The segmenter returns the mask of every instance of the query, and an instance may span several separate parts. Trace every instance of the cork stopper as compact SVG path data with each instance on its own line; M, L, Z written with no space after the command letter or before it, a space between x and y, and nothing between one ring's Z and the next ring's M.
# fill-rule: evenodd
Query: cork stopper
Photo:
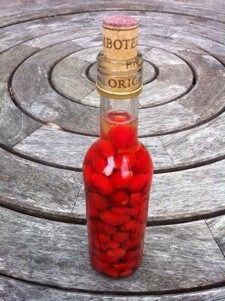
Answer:
M125 15L114 15L108 17L104 19L102 28L103 38L103 53L105 57L114 60L127 60L132 59L137 56L138 34L138 20L133 17Z
M104 19L102 27L103 37L103 50L98 54L97 61L97 78L96 87L100 95L111 98L118 99L127 99L138 96L140 94L142 87L142 75L143 59L141 54L138 50L138 20L133 17L125 15L113 15Z

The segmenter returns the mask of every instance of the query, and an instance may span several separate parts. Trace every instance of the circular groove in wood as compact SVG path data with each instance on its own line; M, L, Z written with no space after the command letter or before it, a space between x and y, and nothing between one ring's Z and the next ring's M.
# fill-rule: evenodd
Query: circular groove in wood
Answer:
M162 105L180 97L186 94L193 86L193 76L189 67L185 62L175 55L170 53L166 54L166 51L158 50L159 53L153 52L152 62L151 59L151 49L145 61L144 68L144 86L140 101L141 107L153 107L158 105ZM58 60L51 69L50 76L53 88L61 95L66 97L71 100L90 106L99 106L99 95L94 91L95 85L90 86L89 82L85 80L85 75L94 82L96 76L93 72L93 67L97 67L92 63L100 49L91 47L74 53ZM166 61L164 55L168 55L168 68L166 62L158 68L157 64L162 60ZM170 83L169 74L175 73L176 63L178 67L177 74ZM87 61L90 61L91 67L85 65ZM93 73L87 76L87 70ZM156 57L163 54L163 58L159 58ZM184 87L178 85L182 85L182 75ZM146 103L145 98L149 98ZM147 55L145 52L144 57ZM81 88L85 86L87 88Z
M176 149L174 151L172 137L176 137L175 141L184 141L183 139L185 139L187 133L187 138L190 132L188 131L184 131L183 134L185 135L181 136L179 135L183 132L179 131L178 131L177 135L173 136L174 135L166 135L170 132L168 130L165 135L165 133L162 134L162 136L160 132L159 135L161 135L161 137L163 144L169 149L169 153L171 156L171 152L175 158L176 156L177 158ZM207 151L205 154L205 155L207 159L207 154L209 154L214 156L213 159L210 157L212 159L209 159L208 163L211 162L210 160L220 160L223 156L223 153L221 156L221 153L223 145L222 144L217 148L216 153L217 154L213 154ZM204 286L205 288L208 287L213 287L217 286L224 285L224 278L222 281L218 282L216 281L218 280L217 275L222 276L220 275L222 268L217 274L215 277L216 280L213 280L211 284ZM223 112L223 108L219 107L221 108L213 115L213 113L208 119L206 118L203 123L204 123L206 127L208 125L207 122L209 123L209 120L212 120L215 116L219 116L219 115L219 114ZM195 130L198 130L199 126L200 123L196 123L193 128L194 130L191 134L190 138L192 139L196 139L196 136L198 139L198 134ZM185 160L182 156L178 159L178 164L183 164L182 166L180 165L181 170L182 169L184 165ZM196 286L193 286L188 289L190 290L195 290L199 289L203 288L203 286L197 285L197 289L196 288ZM224 214L224 212L223 210L215 212L212 211L208 213L211 214L213 214L211 216L213 216L214 213L217 214ZM182 219L182 220L178 218L178 220L172 220L172 224L174 222L184 222L189 220L187 219ZM167 252L168 255L168 251L171 247L171 241L173 241L171 238L173 238L173 234L172 237L170 232L170 242ZM196 159L198 160L200 159L202 154L198 153L197 152ZM208 216L206 215L203 214L198 217L200 218L206 218ZM160 221L162 221L162 223L169 223L167 219L165 219ZM208 275L210 275L210 268L205 278L208 278ZM170 169L167 170L168 174L168 175L172 174ZM205 258L202 255L198 263L199 265L199 262L202 262L202 258ZM147 290L144 294L148 295L151 294ZM196 276L196 274L191 273L192 277L195 278ZM35 256L34 258L34 262L36 259L38 262L38 257ZM187 214L188 210L188 207L185 207L185 210L187 210L185 213ZM156 294L160 293L159 292L158 289L155 290ZM215 247L217 247L217 252L220 252L219 249L215 244ZM200 164L203 164L200 162L201 163L198 162L196 166L195 164L195 167ZM202 199L202 203L204 206L204 199ZM205 238L205 235L198 235ZM221 128L221 124L218 124L219 128ZM204 174L207 174L207 179L210 179L208 178L208 174L207 172ZM181 289L182 292L185 292L186 290ZM90 294L94 293L91 290L90 289ZM19 274L19 278L21 278L21 274ZM26 277L29 278L30 281L30 275ZM102 295L106 292L102 291ZM126 290L124 294L128 294ZM216 176L215 178L218 179L220 178ZM23 267L23 269L26 265L26 262ZM113 294L116 292L114 291L111 293ZM14 269L11 269L10 272L11 274L12 270ZM212 235L211 237L210 235L211 239L213 239ZM157 279L157 282L159 282L159 279ZM30 267L31 266L28 266L28 270ZM121 292L118 292L118 296L120 293ZM146 133L142 135L145 136ZM176 291L180 289L177 289L176 287ZM214 259L213 257L215 256L212 256L213 260ZM222 117L224 116L222 115L220 115ZM180 159L181 161L180 163L179 161ZM30 238L28 235L28 239ZM210 255L210 259L211 261L211 257ZM161 284L163 286L162 281ZM73 269L72 274L74 271ZM79 132L82 133L82 131ZM183 143L185 144L187 142ZM47 215L46 218L48 218ZM154 228L157 229L157 227ZM195 281L197 279L196 277ZM186 108L189 109L191 108ZM83 133L86 134L88 133ZM18 139L17 142L18 144ZM191 165L188 167L189 168ZM13 205L12 208L13 210ZM160 218L162 217L161 215ZM179 226L181 225L176 225ZM151 247L152 249L152 244ZM45 285L44 283L43 286ZM132 291L131 294L132 296Z
M146 108L143 113L143 110L141 110L140 115L142 118L140 118L140 124L141 136L145 136L164 135L169 133L173 133L179 131L192 127L197 124L201 123L203 118L187 109L177 101L176 102L170 103L165 104L162 109L157 107L151 108ZM22 70L24 75L23 64L15 71L16 77L13 82L13 89L15 96L20 98L16 100L27 111L30 107L32 112L31 115L35 116L36 119L40 120L40 116L43 123L43 120L39 113L34 111L36 107L32 104L31 100L35 99L35 96L30 95L31 99L26 99L19 87L17 82L17 78L21 78L21 74ZM80 133L92 134L83 127L80 127L80 124L70 124L69 126L62 119L60 115L62 113L57 113L57 118L54 117L54 122L56 123L65 130ZM80 105L76 103L68 105L68 102L60 98L60 100L56 95L53 97L56 97L54 101L67 104L67 116L66 120L71 120L74 118L70 114L74 113L76 109L82 110L84 117L84 108ZM172 117L172 111L176 108L177 112L175 117L178 118L178 114L184 114L184 118L181 120L177 119L176 123L174 123L174 115L173 118L173 123L171 119ZM148 118L152 123L145 129L143 128L144 124L146 118L143 118L143 114L146 115L146 114L152 118ZM159 123L160 119L158 117L158 123L154 120L155 116L159 117L161 115L163 123ZM36 55L33 57L38 57L42 54L42 50ZM49 122L49 116L47 120L45 117L44 122ZM93 111L94 115L98 114L98 111ZM92 128L93 134L96 133L93 126ZM29 65L30 58L25 63ZM165 131L165 121L168 127ZM94 97L94 96L91 92L90 97ZM151 129L151 133L149 133L149 126ZM152 126L158 126L154 129ZM40 90L40 87L36 88ZM185 120L185 126L183 124ZM95 95L96 98L99 96ZM36 82L38 85L38 80ZM93 93L95 94L95 90Z
M93 301L93 296L99 300L105 301L126 301L128 296L131 301L168 301L200 300L205 301L207 297L209 300L222 300L225 293L225 283L223 282L202 288L197 287L190 290L177 290L168 294L156 292L138 294L136 293L113 293L99 292L75 290L71 291L65 288L58 288L53 285L45 285L28 280L21 279L19 278L0 274L0 283L3 288L4 301L11 301L12 291L14 292L15 301L21 301L21 298L34 298L38 295L40 301L46 301L46 297L48 296L48 301L73 301L79 296L79 301Z
M102 291L112 292L112 280L101 276L92 269L88 263L86 232L85 226L53 222L33 217L2 208L0 213L1 217L1 239L5 259L2 263L2 273L14 277L73 290ZM168 292L191 290L195 287L209 287L223 282L225 275L225 264L224 259L204 221L197 221L192 223L155 227L146 231L145 254L143 264L135 274L128 279L114 280L113 291L118 293L125 292L137 293ZM185 268L185 273L177 273L175 262ZM167 280L169 276L173 275L173 282ZM19 229L23 234L20 238L17 233ZM174 239L171 245L171 234ZM161 261L156 260L160 255ZM6 253L9 247L11 251ZM30 260L27 264L27 256ZM28 272L32 269L32 275Z
M224 122L225 114L221 115L208 123L187 131L169 135L159 138L160 137L140 138L141 142L145 144L151 153L153 157L155 169L155 174L176 171L187 170L217 162L225 158L225 142L223 134L225 121ZM79 135L55 129L50 126L44 126L32 134L16 145L12 150L19 155L25 156L31 160L33 159L43 164L55 166L65 169L81 171L84 155L89 147L96 139L96 138Z
M1 165L5 171L2 180L0 177L0 183L4 189L0 194L0 205L27 214L53 220L83 224L85 223L84 194L83 188L77 178L81 178L81 174L74 171L61 171L56 168L43 165L34 161L32 163L24 157L21 158L1 150ZM155 175L148 221L148 225L162 225L180 223L217 216L224 214L225 207L223 195L224 171L224 166L225 160L219 162L190 170ZM68 189L70 193L63 196L62 193L55 197L54 186L61 187L65 187L72 185L71 179L75 179L78 181L73 189ZM45 185L50 174L54 177L54 181L46 191ZM31 187L35 190L38 181L38 185L39 193L36 198ZM64 174L63 179L65 183L58 183L59 179L59 173ZM193 177L198 184L195 190L192 189ZM38 196L41 191L46 193L44 198L45 202ZM29 181L24 181L23 178L29 174ZM77 195L70 195L75 188ZM205 174L209 175L204 181L199 179L203 179ZM14 183L12 188L8 189L10 183ZM171 185L167 188L168 181ZM202 193L203 189L205 192L203 197ZM184 200L180 204L180 198ZM32 183L36 183L33 188ZM176 197L179 192L179 198ZM37 176L42 173L42 176Z
M179 167L178 168L176 167L173 169L172 167L172 169L167 167L164 169L159 170L160 174L162 172L167 172L167 173L171 171L174 170L174 171L186 169L191 168L201 165L201 163L197 164L199 165L190 165L185 167L182 165ZM219 158L212 159L216 161L222 159L220 158L224 158L220 156ZM41 163L46 163L44 162L40 160ZM62 167L59 165L61 164L57 165L58 167ZM68 169L72 169L69 167L68 165ZM165 219L164 222L167 222ZM83 135L86 133L82 133ZM165 135L165 137L167 136L169 135ZM51 47L53 46L48 46ZM32 54L31 57L33 56ZM65 41L64 43L66 43ZM28 156L27 158L29 158ZM207 163L206 161L205 163ZM53 164L54 166L54 163Z

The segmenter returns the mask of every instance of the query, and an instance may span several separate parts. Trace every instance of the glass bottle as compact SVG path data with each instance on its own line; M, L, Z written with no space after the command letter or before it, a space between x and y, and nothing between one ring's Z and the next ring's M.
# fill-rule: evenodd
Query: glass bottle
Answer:
M97 88L100 93L100 138L90 147L85 156L83 167L83 171L86 199L86 211L89 246L89 255L92 266L98 271L113 278L126 277L132 274L141 263L143 254L144 238L148 212L149 198L149 192L153 175L153 166L151 158L146 148L138 139L138 120L139 96L141 88L143 59L139 51L136 57L129 62L134 68L122 68L128 61L116 60L108 61L101 51L97 59L98 63ZM106 86L112 78L115 84ZM122 80L123 85L117 89ZM106 66L110 66L107 70Z

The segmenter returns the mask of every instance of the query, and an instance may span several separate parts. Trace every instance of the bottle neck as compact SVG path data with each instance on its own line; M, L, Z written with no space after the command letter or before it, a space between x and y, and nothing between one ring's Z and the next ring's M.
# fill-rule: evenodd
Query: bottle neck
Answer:
M138 122L139 101L139 97L132 98L128 99L112 99L101 96L100 109L100 138L105 140L112 141L118 141L117 148L128 148L133 146L137 144L138 134L137 130Z

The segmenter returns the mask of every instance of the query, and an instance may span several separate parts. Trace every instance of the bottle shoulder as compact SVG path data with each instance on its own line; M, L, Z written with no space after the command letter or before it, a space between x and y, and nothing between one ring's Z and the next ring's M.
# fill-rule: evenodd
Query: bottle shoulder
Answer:
M153 162L152 155L150 151L143 143L139 142L140 146L140 150L141 148L144 152L148 153L149 159L153 167Z
M132 172L136 173L144 174L148 172L153 173L153 163L150 152L147 148L143 143L139 142L131 148L125 149L118 149L113 146L109 141L102 139L98 139L92 144L85 155L84 164L90 163L98 173L102 173L105 169L106 175L110 174L111 169L125 169L132 170Z

